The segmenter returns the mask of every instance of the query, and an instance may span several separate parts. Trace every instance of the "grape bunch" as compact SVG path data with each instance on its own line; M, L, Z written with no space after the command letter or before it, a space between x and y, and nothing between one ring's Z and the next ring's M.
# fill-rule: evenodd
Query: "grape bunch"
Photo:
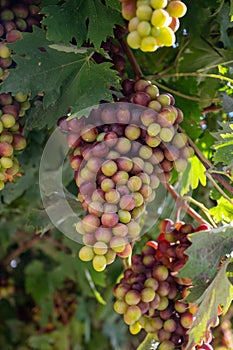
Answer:
M101 43L101 48L109 55L109 59L108 60L105 56L98 52L95 52L92 57L98 65L99 64L105 62L110 62L114 65L111 68L117 71L120 77L123 77L126 64L126 61L124 56L124 52L122 48L113 37L107 37L109 38L105 41ZM119 35L124 29L118 26L115 31Z
M131 261L131 266L125 270L120 282L116 284L113 293L116 299L114 303L114 310L123 316L124 320L132 334L138 334L143 328L146 333L153 333L154 338L160 343L158 349L161 350L185 349L188 341L188 331L192 324L195 317L195 313L197 306L181 300L186 297L188 293L187 288L191 286L192 282L188 279L184 279L176 277L177 273L187 260L187 256L184 252L191 243L187 235L190 233L209 228L203 226L196 229L190 224L182 222L175 224L171 220L167 219L160 222L159 228L161 232L158 238L158 242L149 241L142 249L141 253L133 254ZM210 330L208 330L208 341L198 344L192 349L212 349L210 342L212 338Z
M180 25L179 18L183 17L187 11L187 7L182 1L176 0L120 0L122 4L122 14L125 19L128 20L128 29L127 42L130 47L134 49L139 49L145 52L153 52L159 48L165 46L169 47L175 44L176 36L175 38L175 33L178 29Z
M20 166L16 155L26 147L26 141L23 132L22 124L19 119L24 116L26 112L30 107L29 97L19 92L15 97L10 93L4 93L0 94L0 191L4 188L6 182L8 181L12 182L15 176L19 173ZM40 1L36 0L24 0L20 1L2 0L0 6L0 64L0 80L4 80L8 74L8 69L15 68L16 65L11 56L11 51L7 44L8 43L12 43L22 38L22 32L32 32L32 25L40 26L41 15L39 13L39 6Z
M182 112L174 106L174 98L168 94L159 94L158 87L145 80L141 79L132 85L134 93L127 91L126 85L132 82L127 80L123 87L123 93L126 93L125 101L130 101L131 103L121 101L112 104L104 103L90 113L89 118L73 119L68 120L63 116L58 122L59 127L67 134L67 141L72 150L70 157L70 162L79 191L78 197L86 214L82 221L77 224L77 231L81 234L84 245L79 252L79 257L85 261L92 261L94 268L98 271L105 269L106 265L112 263L117 255L123 258L129 257L132 250L130 242L134 242L139 239L141 228L141 221L146 212L146 204L154 200L156 196L156 190L160 184L169 182L173 168L179 172L185 169L188 157L193 154L193 150L188 145L186 136L176 130L179 123L182 119ZM156 103L157 110L151 108Z

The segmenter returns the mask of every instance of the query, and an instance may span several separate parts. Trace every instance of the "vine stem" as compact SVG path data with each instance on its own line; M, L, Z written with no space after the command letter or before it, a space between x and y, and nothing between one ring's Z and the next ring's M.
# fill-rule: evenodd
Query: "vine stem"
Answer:
M208 222L192 208L187 203L187 202L183 200L181 196L179 195L171 184L167 183L168 184L164 184L164 185L167 190L171 195L176 202L178 202L179 206L182 208L192 217L200 224L208 224L209 226L209 222Z
M131 50L127 44L124 38L122 37L118 38L118 39L124 51L127 56L130 63L133 69L135 76L135 78L139 78L143 77L143 74L140 67Z
M208 173L207 177L211 180L211 179L215 179L220 183L221 183L226 190L231 194L233 195L233 188L224 178L221 174L213 172L208 172L209 168L211 170L213 167L211 162L207 159L205 157L196 145L191 139L179 125L178 129L187 136L189 144L194 150L194 151L196 155L204 166ZM229 200L229 197L225 195L226 199ZM215 185L215 181L211 181L214 183Z

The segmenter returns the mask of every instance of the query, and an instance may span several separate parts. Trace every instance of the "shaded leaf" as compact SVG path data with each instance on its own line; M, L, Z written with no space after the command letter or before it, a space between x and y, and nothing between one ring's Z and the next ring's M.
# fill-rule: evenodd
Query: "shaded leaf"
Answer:
M188 277L192 279L194 286L198 280L199 284L200 281L205 282L210 280L213 278L217 271L221 258L233 251L233 225L229 225L208 231L202 231L188 235L192 243L191 245L185 252L188 256L188 261L184 267L180 271L178 275L181 277Z
M221 267L218 272L216 276L212 282L198 301L200 304L196 313L195 314L195 318L191 328L188 332L189 334L189 341L186 349L191 350L195 344L197 344L204 339L208 339L208 328L217 321L218 317L218 306L221 305L224 313L225 314L230 306L233 299L233 287L229 281L226 274L226 270L228 266L230 260L227 260Z
M105 40L109 36L113 36L113 29L115 24L123 24L122 18L119 12L119 4L116 6L116 0L107 1L107 7L99 0L67 0L64 4L57 3L43 8L41 12L45 14L45 18L43 21L47 28L47 39L53 41L58 42L69 43L74 37L80 47L85 41L90 40L96 47L100 47L101 42Z
M212 134L218 141L211 147L216 150L215 151L213 158L215 163L222 163L225 165L229 166L233 166L233 124L219 123L222 129L222 130L219 131Z

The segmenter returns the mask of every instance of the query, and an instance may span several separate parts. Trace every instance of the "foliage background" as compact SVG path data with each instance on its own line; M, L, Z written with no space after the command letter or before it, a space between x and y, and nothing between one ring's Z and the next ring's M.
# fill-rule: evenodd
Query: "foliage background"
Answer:
M87 0L44 0L41 5L46 31L37 28L31 33L25 33L22 40L11 45L17 66L2 85L1 92L8 91L14 93L31 91L31 107L25 119L25 127L28 145L20 157L24 175L15 182L7 185L0 195L0 344L3 350L59 350L104 349L123 350L137 349L145 334L135 337L130 335L121 318L113 312L113 301L112 290L123 269L122 261L118 260L102 273L95 272L90 265L80 262L77 256L80 246L67 238L53 227L43 210L40 196L38 173L41 156L47 140L60 116L67 112L68 106L73 105L72 113L96 104L100 99L111 100L110 85L118 89L120 80L109 62L96 65L91 58L94 51L101 51L100 43L113 33L114 24L123 24L118 0L99 1ZM161 90L171 92L175 97L177 106L183 110L185 117L182 127L198 147L201 153L215 165L217 170L224 173L233 166L232 144L233 104L232 99L233 67L232 54L233 48L232 2L207 0L201 1L185 0L189 12L181 21L181 26L177 34L177 45L173 48L162 48L154 53L133 52L145 76L155 82ZM233 208L214 186L212 177L207 179L205 170L197 158L193 158L182 178L181 186L177 190L182 196L192 194L191 204L195 210L206 218L206 213L214 219L217 226L230 223L233 219ZM224 320L227 327L217 329L216 349L233 349L231 329L231 308ZM71 171L67 165L64 171L64 184L71 193L76 194ZM174 206L173 198L168 194L166 205L161 215L161 219L172 215ZM136 250L148 239L156 239L158 232L156 225L142 239ZM128 60L125 77L135 77L132 67ZM229 244L223 255L232 251L231 229L229 236ZM85 40L92 42L93 47L81 48ZM42 72L36 69L39 61L45 63ZM198 242L196 250L208 243ZM173 175L173 186L177 183L177 174ZM187 220L193 222L192 218L182 213ZM38 98L42 91L45 99ZM231 197L229 191L224 192Z

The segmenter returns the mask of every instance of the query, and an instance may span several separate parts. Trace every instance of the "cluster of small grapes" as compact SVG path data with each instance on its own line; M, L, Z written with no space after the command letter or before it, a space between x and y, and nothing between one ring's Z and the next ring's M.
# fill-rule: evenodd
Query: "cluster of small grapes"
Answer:
M19 122L19 117L23 117L28 109L30 108L30 103L27 95L25 95L20 92L15 97L10 93L4 93L0 94L0 190L2 190L7 181L13 181L14 176L19 172L19 164L16 155L26 147L26 141L23 135L23 129ZM12 43L22 38L21 32L31 32L33 25L39 26L41 18L38 5L41 0L24 0L18 1L2 0L0 4L0 17L1 21L0 26L0 80L4 80L8 74L8 69L15 68L15 63L12 59L11 55L11 51L7 45L7 43Z
M170 219L161 222L159 226L162 231L159 236L158 243L150 241L142 248L141 254L133 254L131 267L126 269L123 277L115 287L113 293L116 299L114 306L114 310L118 313L123 315L125 323L129 325L129 329L132 334L137 334L143 329L148 333L153 333L154 337L160 344L158 349L162 350L185 349L188 341L188 331L192 324L195 316L194 314L197 309L197 305L192 305L182 300L188 293L187 288L191 286L191 281L188 279L183 279L176 277L177 272L187 259L183 246L188 247L191 243L186 235L206 228L200 227L195 230L192 225L181 222L175 225ZM210 330L208 336L208 342L196 345L193 349L212 349L210 342L212 338ZM182 245L182 249L178 250L180 245ZM178 264L179 259L181 263Z
M73 148L70 158L70 163L75 172L75 178L79 191L78 197L87 215L77 224L77 231L82 234L83 242L85 246L81 248L79 255L83 261L92 261L94 269L101 272L106 266L114 261L116 255L126 259L131 253L131 246L128 242L138 240L140 233L140 222L146 209L145 205L154 200L160 182L169 182L173 167L178 171L183 171L190 155L190 149L187 145L187 140L185 136L177 131L177 125L182 119L182 112L174 106L174 99L168 94L159 94L157 87L144 80L138 80L134 86L136 92L131 97L131 103L119 102L112 104L101 104L99 108L92 111L88 119L83 118L66 120L66 117L60 119L58 123L60 129L68 133L67 138L69 146ZM153 109L143 107L145 96L161 107L160 113ZM141 92L142 89L148 92Z
M180 24L179 18L184 16L187 10L186 6L182 1L176 0L120 0L122 4L122 16L129 21L128 26L129 33L127 36L127 42L130 47L134 49L140 49L145 52L152 52L160 47L167 46L169 47L175 44L176 36L175 38L175 33L178 29Z
M186 135L177 131L177 125L183 121L183 114L181 110L175 106L175 99L170 93L160 93L158 87L147 80L141 79L135 81L131 79L125 79L122 83L122 92L124 96L117 101L125 101L138 105L147 107L151 110L155 111L157 116L155 121L153 120L152 111L148 111L148 114L151 114L151 118L147 117L142 123L147 129L146 144L150 147L156 148L156 152L162 152L161 159L161 167L164 171L163 175L169 182L170 176L170 171L173 167L178 172L184 171L187 163L187 159L194 155L194 151L192 147L188 146L188 141Z
M0 35L1 39L0 48L0 78L2 79L4 76L4 71L7 69L16 67L12 59L10 50L6 46L5 42L12 43L22 38L21 32L31 32L33 25L40 26L41 15L39 13L39 7L37 6L40 2L40 0L24 0L16 1L6 0L2 0L0 6Z
M6 181L12 181L14 176L18 173L20 168L19 163L17 159L17 154L26 147L26 141L23 135L23 131L20 125L18 120L25 112L29 107L29 103L27 99L27 96L20 93L13 97L10 93L2 93L0 96L0 190L3 189Z
M107 52L110 58L110 60L105 58L102 54L95 52L92 58L96 61L95 62L99 64L104 62L109 61L113 63L112 69L118 71L120 77L123 77L126 64L126 61L124 57L124 53L122 48L116 41L113 37L109 37L105 42L102 42L101 47L105 51ZM122 29L117 29L120 30L124 30Z

